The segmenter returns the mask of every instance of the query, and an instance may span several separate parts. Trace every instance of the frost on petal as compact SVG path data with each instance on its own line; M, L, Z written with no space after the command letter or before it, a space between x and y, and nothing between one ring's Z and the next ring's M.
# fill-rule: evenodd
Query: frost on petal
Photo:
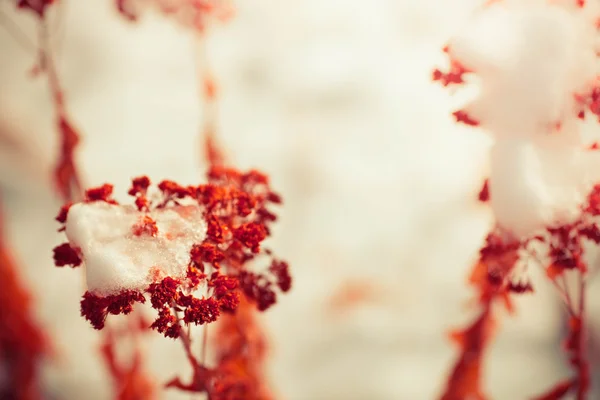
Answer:
M202 215L203 209L196 205L176 206L154 210L148 213L141 213L135 207L114 205L102 202L75 204L70 208L66 224L66 234L70 243L80 249L85 265L88 290L100 295L108 295L117 293L123 290L141 290L148 286L157 272L176 278L185 277L189 260L190 250L194 244L202 242L206 234L206 225ZM157 231L156 235L139 235L135 229L144 216L148 216L156 223Z

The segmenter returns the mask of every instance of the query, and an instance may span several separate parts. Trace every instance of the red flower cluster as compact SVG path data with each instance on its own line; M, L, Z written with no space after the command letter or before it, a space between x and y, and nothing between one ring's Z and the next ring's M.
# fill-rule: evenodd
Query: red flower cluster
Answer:
M263 253L272 258L270 266L261 272L253 272L246 269L247 263L262 253L261 244L270 233L268 225L277 218L268 208L269 204L281 202L281 198L270 190L267 177L256 171L245 173L222 167L214 167L208 172L209 183L197 186L182 186L172 181L164 180L158 186L161 196L151 200L148 195L150 180L146 177L135 178L128 193L135 198L135 203L139 211L144 213L154 209L166 208L192 201L203 207L203 217L207 224L206 240L191 246L190 257L185 278L164 277L157 273L147 288L140 292L128 290L109 296L100 296L86 291L81 304L81 314L97 329L103 329L107 314L129 314L136 302L144 303L148 297L153 308L158 311L158 317L150 327L169 338L176 338L181 335L182 323L200 325L216 321L221 314L235 312L240 302L240 295L244 294L248 300L256 303L260 311L264 311L276 302L277 291L286 292L292 287L288 264L273 258L268 250ZM55 265L60 266L69 265L76 266L82 264L79 255L67 242L54 249ZM106 184L100 187L87 190L85 194L85 202L103 201L112 204L118 204L112 197L113 185ZM132 228L134 234L155 236L159 233L155 222L150 216L144 214ZM70 204L60 210L57 220L66 224ZM206 283L206 297L197 298L193 295L202 283Z
M89 292L85 293L81 302L81 315L92 324L95 329L101 329L104 327L106 318L109 313L115 315L123 314L126 315L133 311L133 304L136 302L144 303L146 299L141 293L135 291L127 290L121 293L104 297L95 295Z
M157 283L152 283L146 291L150 296L151 306L159 311L159 316L150 327L168 337L175 338L179 337L181 330L178 313L183 312L183 323L188 324L202 325L216 321L222 312L234 312L239 303L239 294L236 290L238 286L237 279L214 272L207 281L208 287L212 289L212 295L207 298L197 298L191 295L184 294L184 286L182 281L168 277ZM199 279L205 279L204 274L194 276ZM194 285L193 280L188 279L187 284Z
M72 267L76 267L80 266L82 261L77 251L68 244L70 243L63 243L53 249L53 256L54 262L57 267L61 267L67 265Z
M287 263L282 261L273 260L268 272L274 277L276 281L271 280L267 274L261 274L245 271L241 271L239 275L240 286L247 298L252 300L258 304L258 309L263 312L276 302L276 294L273 288L275 285L283 292L289 291L291 287L291 277L289 273L289 267Z

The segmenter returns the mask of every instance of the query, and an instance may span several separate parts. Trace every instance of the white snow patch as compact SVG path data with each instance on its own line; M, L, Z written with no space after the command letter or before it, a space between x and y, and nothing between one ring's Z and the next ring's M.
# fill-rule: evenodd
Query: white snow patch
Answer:
M490 185L491 203L498 225L520 237L529 236L542 227L566 223L578 217L580 204L584 201L593 181L599 178L600 153L586 151L584 141L581 136L581 123L577 118L574 94L581 93L590 86L597 72L597 65L594 39L597 34L594 27L596 11L589 7L583 10L573 7L563 7L543 1L502 1L480 10L449 45L450 56L468 69L473 70L479 78L479 96L464 108L496 140L491 149L491 164Z
M71 245L80 249L85 265L88 290L100 295L114 294L126 289L137 290L144 289L151 281L151 269L157 269L163 274L174 277L184 277L190 258L189 253L193 244L202 242L206 233L206 224L202 216L202 208L196 205L177 206L153 211L147 213L156 223L159 232L156 237L146 235L138 236L133 234L133 227L145 215L132 206L112 205L104 202L77 203L69 209L66 227L66 234Z

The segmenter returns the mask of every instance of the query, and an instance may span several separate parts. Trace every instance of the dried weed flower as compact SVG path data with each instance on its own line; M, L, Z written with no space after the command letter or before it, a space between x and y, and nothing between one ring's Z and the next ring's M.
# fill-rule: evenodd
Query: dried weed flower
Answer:
M216 321L222 311L234 312L239 302L240 290L263 311L275 303L278 291L284 292L290 290L291 282L287 263L272 258L270 266L260 273L246 270L245 265L261 253L261 244L267 237L268 225L273 219L267 208L274 198L265 176L253 171L242 173L232 169L214 168L209 172L209 183L197 186L183 186L171 181L161 181L152 201L147 196L150 183L147 177L135 178L129 193L137 199L144 197L145 208L118 205L111 197L113 188L110 184L87 190L84 202L61 209L59 221L64 221L64 230L70 241L55 248L55 265L80 265L82 259L86 263L88 290L82 301L82 314L97 329L102 329L107 314L129 313L134 302L144 302L147 295L159 316L154 326L165 335L177 313L181 313L185 324L200 325ZM141 252L151 264L141 266L131 251ZM200 285L206 290L208 297L195 297ZM165 255L161 247L173 246L174 251ZM129 249L125 246L133 241L136 248ZM102 248L97 244L103 241L111 241ZM110 227L101 223L114 223L113 233ZM107 271L106 265L112 263L112 273ZM119 274L129 275L124 282ZM108 255L97 254L104 250Z
M58 267L68 265L72 267L76 267L80 266L82 261L77 251L71 247L69 243L63 243L53 249L54 257L53 255L55 265Z
M489 205L495 218L495 228L488 236L470 279L478 292L479 314L468 328L450 334L451 338L460 344L461 352L451 371L441 398L447 400L487 398L481 385L482 364L495 328L494 302L503 304L509 311L513 310L511 296L534 292L533 284L527 277L527 268L537 266L543 269L563 300L569 314L568 335L564 345L574 376L559 383L537 399L556 400L573 393L578 400L588 398L590 383L589 363L586 357L585 290L591 271L585 251L587 244L600 245L599 204L600 159L595 144L584 143L579 124L589 114L600 116L599 72L595 66L598 54L594 41L598 34L600 7L585 1L504 1L487 2L444 49L450 60L448 70L436 69L431 78L444 86L469 84L469 75L477 76L480 90L476 98L452 114L457 122L490 133L494 142L490 151L490 172L477 199ZM567 285L566 275L572 275L578 281L576 294Z
M81 301L81 314L96 329L103 329L109 314L130 314L135 304L148 302L157 312L157 317L148 327L169 338L180 339L186 349L191 341L189 326L209 324L225 318L232 324L243 324L247 328L253 327L252 307L264 312L276 302L278 293L290 291L292 281L288 264L274 257L270 251L263 249L262 244L270 233L269 225L277 218L270 209L271 205L281 203L281 198L271 190L266 176L256 171L244 173L217 165L208 171L208 183L195 186L185 186L166 180L153 187L146 176L133 179L129 194L135 198L134 205L120 205L112 197L112 185L86 190L84 201L61 208L58 219L69 241L55 248L56 266L71 265L77 260L85 265L88 290ZM237 398L235 393L250 393L246 373L242 374L233 361L221 362L214 368L208 368L189 351L188 357L195 371L192 384L185 385L176 379L167 386L184 390L208 393L211 399ZM257 271L256 264L265 257L271 262ZM247 350L238 347L242 359Z
M204 129L206 150L210 166L207 185L189 186L166 180L153 187L147 176L135 177L128 192L134 199L133 205L122 205L112 198L113 186L109 184L83 191L74 160L80 137L66 110L63 94L49 44L45 18L47 8L53 1L19 1L19 7L31 9L40 19L40 58L37 72L46 72L55 105L61 142L59 158L54 177L59 192L66 202L56 218L69 240L53 249L55 265L76 267L82 265L88 289L81 299L81 314L96 329L105 331L102 354L112 375L118 399L151 398L154 393L140 367L141 352L135 352L131 369L118 365L115 355L115 342L121 335L105 324L109 314L133 314L135 304L148 302L157 314L155 319L144 326L169 338L181 340L193 370L192 382L184 385L177 377L166 386L193 392L205 392L210 399L269 399L262 372L265 344L256 321L255 310L265 311L277 301L277 294L291 290L292 280L287 263L275 258L262 244L271 234L270 225L278 218L270 207L281 203L281 197L270 189L268 177L257 171L242 172L224 165L224 157L216 142L214 131L214 104L217 88L211 74L202 71L202 91L208 111ZM225 19L233 13L229 2L222 0L192 1L187 0L163 1L114 0L115 7L126 20L136 21L148 5L199 35L214 20ZM222 320L223 333L217 341L218 359L214 368L206 366L203 354L199 359L192 355L190 325L206 325Z

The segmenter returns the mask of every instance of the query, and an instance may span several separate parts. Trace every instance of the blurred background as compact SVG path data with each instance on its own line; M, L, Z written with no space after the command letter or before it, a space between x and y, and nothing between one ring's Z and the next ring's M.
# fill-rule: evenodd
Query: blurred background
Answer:
M246 0L237 2L234 19L210 28L205 38L208 60L218 85L218 135L232 161L240 168L256 168L268 173L285 200L270 245L293 266L294 289L262 317L271 340L269 378L280 398L289 400L434 399L439 394L458 349L447 340L447 331L465 324L473 314L467 303L472 294L466 287L466 277L492 221L487 209L476 200L486 174L489 140L483 132L454 125L450 114L460 99L430 81L432 68L446 62L440 50L478 2L471 0L303 0ZM63 0L50 16L52 40L71 118L83 136L76 159L86 186L114 182L117 198L123 198L131 178L145 173L155 180L170 179L189 184L202 181L204 169L199 132L204 117L198 92L197 43L190 31L156 13L148 12L134 25L119 17L111 0L78 1ZM36 21L32 13L16 12L12 1L0 3L0 182L10 244L35 297L37 317L49 331L57 349L57 358L44 363L43 376L49 399L110 399L111 389L107 372L97 356L99 336L79 314L79 299L85 289L79 272L53 268L51 248L63 241L54 218L61 204L49 182L58 146L52 103L44 76L33 78L28 73L35 63ZM518 314L504 319L485 368L485 387L494 399L527 399L570 374L559 348L563 322L559 302L544 281L534 281L537 293L517 299ZM179 344L148 334L149 367L160 383L189 371ZM164 391L165 400L191 397ZM16 40L15 29L27 38Z

